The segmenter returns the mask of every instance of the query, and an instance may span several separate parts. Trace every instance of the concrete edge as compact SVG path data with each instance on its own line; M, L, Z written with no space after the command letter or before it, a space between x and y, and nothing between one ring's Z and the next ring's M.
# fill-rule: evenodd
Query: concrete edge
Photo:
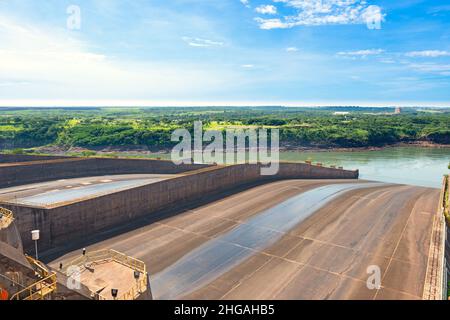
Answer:
M2 163L1 162L0 167L12 167L29 166L45 164L60 163L83 161L89 160L89 158L83 158L78 158L59 159L49 160L40 160L34 161L20 162Z
M446 287L445 280L445 246L447 230L446 221L444 214L444 199L446 178L444 178L439 201L438 213L434 216L431 237L427 268L423 294L423 300L444 300L447 293L443 291Z

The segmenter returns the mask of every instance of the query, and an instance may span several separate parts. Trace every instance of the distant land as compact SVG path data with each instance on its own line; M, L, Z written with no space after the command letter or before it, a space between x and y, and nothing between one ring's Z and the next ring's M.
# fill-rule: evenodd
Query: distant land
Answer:
M170 138L173 131L179 128L193 129L193 122L202 120L205 130L217 130L258 128L279 129L281 146L287 149L329 149L380 148L385 146L401 144L417 144L431 146L450 146L450 108L418 107L368 107L352 106L296 107L271 106L261 107L112 107L0 107L0 148L5 152L36 152L61 153L82 150L93 150L93 152L105 149L167 151L174 145Z

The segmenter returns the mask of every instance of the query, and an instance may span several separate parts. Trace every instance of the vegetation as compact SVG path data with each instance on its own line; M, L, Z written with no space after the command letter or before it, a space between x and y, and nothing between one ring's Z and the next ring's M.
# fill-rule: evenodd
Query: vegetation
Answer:
M288 108L278 107L256 108L212 108L63 108L59 109L49 108L0 108L0 148L5 149L29 148L50 145L66 147L81 147L93 149L108 147L123 147L144 146L152 150L166 149L174 145L170 140L171 134L176 128L185 128L192 130L194 121L202 121L206 130L217 130L255 128L280 128L280 138L282 145L296 147L342 148L375 147L404 142L426 141L431 143L450 144L450 110L444 110L437 112L422 112L415 109L405 109L401 115L393 115L394 108ZM335 111L345 111L350 113L334 115Z

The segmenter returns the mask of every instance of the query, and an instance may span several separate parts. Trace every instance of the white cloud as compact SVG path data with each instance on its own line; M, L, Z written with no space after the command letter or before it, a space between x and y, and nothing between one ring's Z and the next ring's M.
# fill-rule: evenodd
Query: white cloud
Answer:
M195 47L220 47L224 46L224 43L207 39L197 38L187 37L183 37L182 40L186 42L189 45Z
M243 68L250 69L251 69L255 67L253 64L245 64L240 66Z
M440 57L450 56L450 52L449 51L433 50L426 50L422 51L414 51L406 53L406 56L411 57L429 57L433 58Z
M248 8L250 8L250 4L249 0L240 0L241 3Z
M271 5L260 5L254 10L257 12L261 14L270 14L272 15L277 14L277 8L275 6Z
M290 47L286 48L286 51L289 52L297 52L298 50L298 48L294 47Z
M390 58L383 58L378 61L385 64L394 64L397 62L394 59Z
M373 55L379 55L385 52L385 50L381 49L368 49L366 50L350 51L346 51L338 52L337 55L341 56L360 57L365 57Z
M410 64L407 66L417 71L422 72L436 74L446 76L450 76L450 64L446 64L426 63L413 63L415 64Z
M17 86L28 85L32 83L25 81L3 81L5 82L0 82L0 87L15 86Z
M290 26L279 19L278 18L272 19L265 19L261 18L257 17L259 18L255 18L255 22L256 20L259 24L260 28L265 30L276 29L283 29L290 28Z
M261 29L291 28L297 26L319 25L338 24L364 24L375 21L382 22L385 16L378 6L369 5L366 0L329 0L325 1L321 0L272 0L277 3L282 3L296 12L292 15L286 16L279 18L266 19L258 17L254 19L259 23Z
M114 99L160 99L201 96L207 86L211 92L228 87L227 83L237 83L234 73L227 69L205 63L199 64L182 61L161 62L151 61L132 61L93 51L88 44L74 37L80 35L67 30L47 27L0 15L0 101L26 98L34 100L45 99L65 100ZM212 41L197 41L203 45L221 45L221 43ZM221 77L212 77L213 72L218 72Z

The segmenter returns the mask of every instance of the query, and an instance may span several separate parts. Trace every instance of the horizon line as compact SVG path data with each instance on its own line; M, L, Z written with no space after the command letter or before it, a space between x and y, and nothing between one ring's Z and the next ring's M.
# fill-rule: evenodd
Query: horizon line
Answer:
M287 107L319 108L332 107L364 107L369 108L373 107L384 108L393 108L397 107L410 108L450 108L450 102L371 102L365 101L319 102L302 102L280 101L264 102L232 101L228 102L224 101L212 101L208 102L200 101L196 102L192 101L178 102L180 101L157 101L151 102L139 100L134 101L132 100L127 101L117 100L75 100L71 101L65 100L0 100L0 108L74 108L78 107L107 108L145 108L158 107L162 108L179 107Z

